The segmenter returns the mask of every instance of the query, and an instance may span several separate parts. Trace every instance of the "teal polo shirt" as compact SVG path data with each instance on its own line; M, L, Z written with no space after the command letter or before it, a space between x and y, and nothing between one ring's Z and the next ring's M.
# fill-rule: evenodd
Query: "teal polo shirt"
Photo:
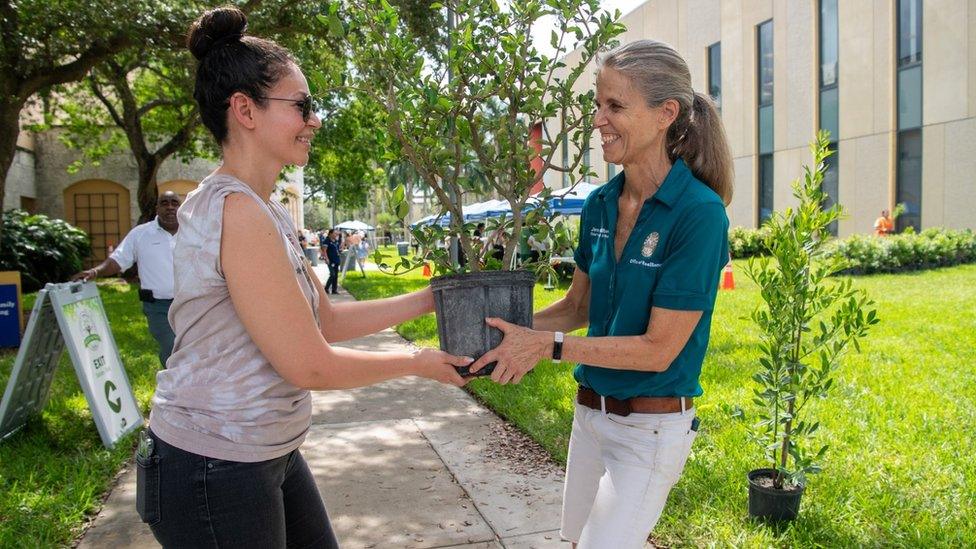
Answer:
M589 276L591 285L588 337L640 335L646 333L652 307L703 311L701 318L683 349L664 372L651 372L609 369L580 363L573 372L576 381L602 395L621 399L639 396L698 396L702 394L699 378L708 342L712 315L720 274L728 259L728 220L723 202L716 193L694 176L683 160L679 157L655 194L644 203L619 261L615 257L615 236L619 197L625 181L625 172L620 173L587 198L581 216L579 243L574 255L578 267Z

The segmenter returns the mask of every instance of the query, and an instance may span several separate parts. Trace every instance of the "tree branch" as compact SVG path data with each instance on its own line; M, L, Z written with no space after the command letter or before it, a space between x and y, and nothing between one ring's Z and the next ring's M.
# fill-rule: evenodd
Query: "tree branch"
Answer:
M122 118L124 123L120 126L126 134L133 152L138 157L152 156L146 144L141 119L138 113L137 101L130 87L127 75L122 67L109 59L106 64L112 86L122 105Z
M116 125L120 128L124 128L124 122L122 118L118 113L114 106L104 93L100 89L96 76L93 74L88 77L90 87L93 93L99 101L103 104Z
M77 57L74 61L53 67L45 67L30 74L20 81L16 94L24 101L39 90L53 85L65 83L82 79L91 69L96 64L111 55L118 52L131 45L132 39L128 34L118 34L105 41L96 42Z
M171 137L166 143L157 150L154 154L158 159L163 160L169 157L189 143L193 136L201 120L194 109L187 121L176 134Z
M163 106L180 106L186 102L169 99L156 99L145 104L136 111L136 116L140 118L142 117L155 108Z

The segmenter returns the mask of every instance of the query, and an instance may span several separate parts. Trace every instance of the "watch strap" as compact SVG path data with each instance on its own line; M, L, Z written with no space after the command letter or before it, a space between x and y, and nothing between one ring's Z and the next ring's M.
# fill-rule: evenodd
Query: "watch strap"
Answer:
M562 353L562 347L564 339L564 333L557 331L554 334L553 348L552 355L552 361L557 364L561 363Z

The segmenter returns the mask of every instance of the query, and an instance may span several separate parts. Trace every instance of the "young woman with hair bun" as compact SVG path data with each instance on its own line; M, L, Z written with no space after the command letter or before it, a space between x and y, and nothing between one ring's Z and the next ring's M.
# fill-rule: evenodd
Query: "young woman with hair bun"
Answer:
M321 125L305 78L290 53L274 42L248 35L246 16L234 6L207 10L190 28L187 45L199 62L194 93L202 120L222 149L222 164L189 195L179 211L181 229L175 245L175 297L169 316L177 338L166 369L158 374L149 427L137 453L138 476L137 511L164 547L337 547L337 541L308 466L299 451L311 423L311 391L359 387L402 376L420 376L459 386L465 383L453 367L469 364L472 360L429 349L413 352L372 352L334 347L329 344L370 334L434 310L430 289L382 300L332 305L299 247L296 230L285 208L270 197L285 165L306 165L313 135Z

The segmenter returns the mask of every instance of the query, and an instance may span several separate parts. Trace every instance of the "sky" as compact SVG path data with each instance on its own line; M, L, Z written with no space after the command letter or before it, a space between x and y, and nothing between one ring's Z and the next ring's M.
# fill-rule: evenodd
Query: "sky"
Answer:
M540 53L552 55L553 49L550 44L551 31L554 30L555 20L548 22L541 20L533 29L533 40ZM611 12L615 9L620 10L621 16L625 15L648 0L603 0L601 4L603 8Z

